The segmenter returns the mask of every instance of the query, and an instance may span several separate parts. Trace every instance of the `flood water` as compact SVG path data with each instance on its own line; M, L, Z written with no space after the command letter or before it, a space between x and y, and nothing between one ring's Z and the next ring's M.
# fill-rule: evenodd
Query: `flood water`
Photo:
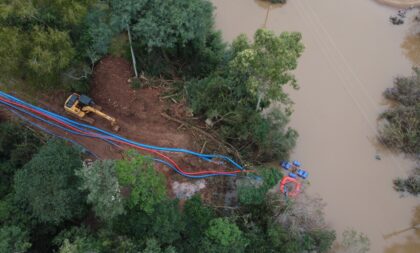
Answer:
M232 41L239 33L244 33L251 37L256 30L264 25L277 33L284 31L298 31L302 33L304 43L306 48L295 73L301 88L297 91L291 91L291 96L295 103L291 125L299 132L300 136L292 158L301 161L310 173L310 194L320 194L327 204L325 212L327 221L339 234L347 228L353 228L368 235L371 241L371 252L403 253L420 252L420 235L413 229L407 231L419 214L415 214L415 207L420 205L420 200L413 197L402 197L392 189L392 180L399 176L404 176L414 166L413 162L388 152L376 144L377 115L387 107L381 95L385 88L392 86L392 80L397 75L410 75L412 64L419 60L420 41L409 37L409 24L394 26L387 21L390 15L394 14L397 10L377 4L374 0L289 0L286 5L279 7L271 7L267 18L268 5L252 0L212 0L216 8L216 25L223 33L225 40ZM377 153L381 159L375 159Z

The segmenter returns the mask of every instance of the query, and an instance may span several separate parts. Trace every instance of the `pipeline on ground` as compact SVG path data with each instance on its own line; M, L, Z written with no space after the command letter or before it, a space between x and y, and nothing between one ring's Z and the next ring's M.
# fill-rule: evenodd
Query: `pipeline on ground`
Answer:
M58 136L45 128L29 119L32 118L40 121L48 125L62 130L68 133L85 137L92 138L104 141L112 145L124 145L138 150L147 152L160 158L151 158L156 162L166 165L179 174L189 178L203 178L215 176L236 176L241 173L253 171L246 170L240 165L228 156L213 154L203 154L186 149L162 147L140 143L106 131L102 129L75 121L68 118L33 105L4 92L0 91L0 104L18 114L20 118L41 130L56 136ZM194 156L198 158L212 163L214 159L218 159L235 168L235 170L227 171L217 171L213 170L190 172L184 170L172 159L161 152L170 153L182 153ZM63 137L59 138L68 139ZM76 143L73 140L71 142Z

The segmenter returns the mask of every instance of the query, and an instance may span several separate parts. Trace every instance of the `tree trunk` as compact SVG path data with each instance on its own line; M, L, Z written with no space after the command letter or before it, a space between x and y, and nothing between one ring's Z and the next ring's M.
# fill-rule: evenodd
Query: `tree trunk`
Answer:
M258 95L258 99L256 109L256 111L259 111L260 109L260 104L263 96L261 92L259 92Z
M133 65L134 73L135 71L135 77L138 78L138 74L137 69L136 62L134 54L134 52L132 44L130 28L128 24L127 25L127 29L129 41L131 53Z

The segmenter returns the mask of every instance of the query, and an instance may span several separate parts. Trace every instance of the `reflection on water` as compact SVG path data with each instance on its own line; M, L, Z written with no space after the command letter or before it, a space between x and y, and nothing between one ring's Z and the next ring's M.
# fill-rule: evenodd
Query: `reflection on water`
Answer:
M408 25L407 34L404 40L401 45L401 47L406 57L411 61L413 65L420 66L420 21L418 17L416 16L420 16L420 12L416 10L410 13L409 20L410 20Z
M414 230L415 235L409 235L405 237L405 241L404 242L396 243L386 248L385 253L418 253L420 250L420 242L418 238L420 238L420 206L417 206L414 211L414 215L413 219L411 223L411 227L397 231L389 235L383 236L387 239L392 236L395 236L399 234L407 232L411 230Z
M420 66L420 34L410 34L409 36L408 34L401 46L404 50L405 55L412 61L413 65Z
M259 6L265 9L271 8L271 7L272 3L271 5L270 1L260 0L254 0L255 3Z
M255 3L259 6L265 9L269 9L272 10L283 7L285 5L280 3L274 4L272 3L268 0L254 0Z
M270 14L270 12L274 11L275 9L280 8L284 6L285 5L280 3L274 4L269 1L269 0L254 0L255 3L259 6L266 10L266 13L263 25L261 26L265 28L266 28L267 24Z
M266 19L266 27L278 33L285 31L301 31L306 49L300 60L295 74L301 88L297 91L290 91L290 95L295 103L290 125L298 131L300 136L292 158L301 161L310 173L311 186L308 190L313 194L320 194L327 204L325 211L327 221L340 235L348 226L366 234L371 241L371 252L378 253L393 249L398 250L406 244L408 236L413 239L411 245L418 246L419 236L411 230L384 239L385 235L410 227L412 213L411 209L419 204L418 199L410 197L402 198L392 189L392 180L397 177L404 177L414 164L410 161L377 148L372 143L377 137L377 117L384 109L382 92L392 85L394 76L411 74L411 62L405 58L401 45L409 27L408 24L394 26L389 23L389 17L395 14L395 10L378 4L370 0L290 0L280 8L270 9L267 20L268 5L252 0L211 0L216 6L216 27L222 30L224 38L229 42L243 32L251 38L257 29L262 27ZM381 159L376 159L378 151Z

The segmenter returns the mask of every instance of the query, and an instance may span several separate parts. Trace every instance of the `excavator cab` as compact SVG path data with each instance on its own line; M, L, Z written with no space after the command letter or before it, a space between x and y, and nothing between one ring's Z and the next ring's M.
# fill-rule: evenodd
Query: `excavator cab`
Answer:
M95 114L107 120L111 123L112 128L114 131L118 131L119 127L117 124L116 119L106 114L101 111L101 107L95 104L92 98L85 95L81 95L74 93L68 97L64 104L65 111L72 115L78 117L78 118L87 122L90 124L94 124L94 119L86 115L90 113Z

